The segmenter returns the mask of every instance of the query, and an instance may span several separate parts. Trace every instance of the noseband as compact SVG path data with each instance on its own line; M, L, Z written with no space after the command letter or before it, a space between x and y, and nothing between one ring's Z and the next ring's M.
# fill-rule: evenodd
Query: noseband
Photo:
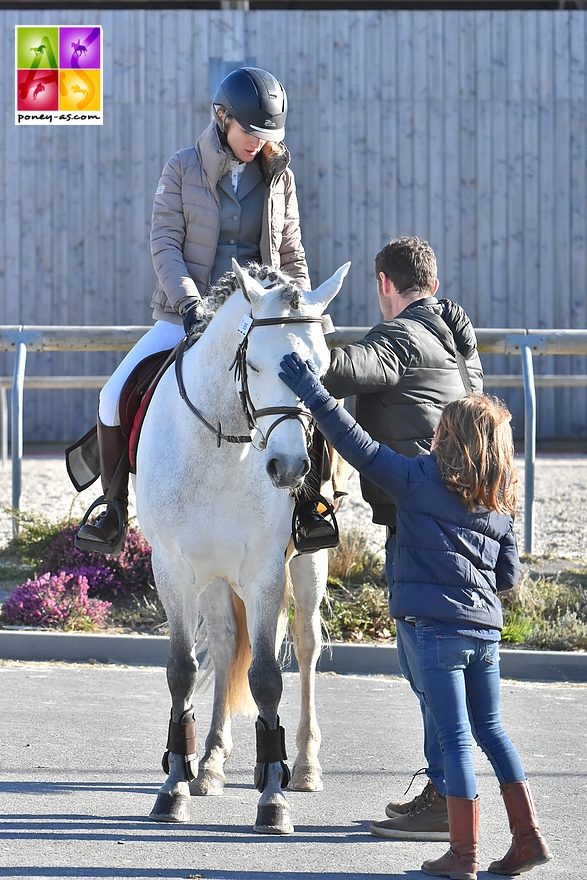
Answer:
M250 431L258 431L262 438L259 448L264 450L271 432L281 423L289 419L296 419L301 422L303 417L309 420L305 429L307 445L310 438L313 422L310 412L302 407L267 407L256 409L249 393L246 358L247 354L249 333L256 327L263 326L323 322L323 317L301 316L299 317L280 317L256 319L245 318L238 329L244 337L238 347L229 369L235 371L235 380L240 382L239 397ZM252 435L229 435L224 433L219 420L216 427L204 417L189 398L183 381L182 368L183 356L188 344L187 336L179 345L175 362L175 371L180 395L188 407L204 426L216 436L218 448L223 440L229 443L252 443L253 439ZM257 422L258 418L270 415L280 416L270 426L264 436Z

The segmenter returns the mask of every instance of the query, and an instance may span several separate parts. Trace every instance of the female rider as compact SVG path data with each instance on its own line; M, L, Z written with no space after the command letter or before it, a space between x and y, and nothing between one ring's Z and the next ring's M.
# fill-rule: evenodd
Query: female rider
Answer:
M281 269L303 289L310 289L308 269L302 244L294 175L289 166L291 156L283 142L287 109L287 95L281 83L267 70L247 67L235 70L222 80L212 100L212 120L193 146L177 151L164 166L155 194L151 231L151 253L158 282L151 302L155 324L129 352L100 392L97 427L101 479L104 497L113 481L113 496L94 522L83 520L76 539L77 547L99 553L111 554L120 552L125 539L128 509L128 468L123 465L127 442L120 425L119 400L124 383L138 363L154 353L173 348L184 338L202 330L202 298L208 287L230 270L233 257L242 265L251 261ZM303 524L314 536L329 535L333 529L328 521L312 511Z

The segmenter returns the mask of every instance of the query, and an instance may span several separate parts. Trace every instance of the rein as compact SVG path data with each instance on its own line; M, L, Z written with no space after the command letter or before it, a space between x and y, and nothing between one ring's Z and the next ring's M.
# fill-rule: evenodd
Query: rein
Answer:
M249 317L246 321L246 329L238 328L244 337L237 350L228 371L235 370L235 380L240 382L239 399L250 430L256 430L263 438L260 445L261 449L265 448L269 437L273 430L282 422L292 418L300 420L303 416L308 419L307 435L314 422L309 411L300 407L267 407L256 409L249 393L246 360L249 332L256 327L263 326L319 322L323 323L323 317L301 316L253 319ZM221 421L215 426L205 418L189 398L184 384L182 371L183 357L188 345L188 338L186 337L179 343L175 364L175 371L178 388L181 397L191 411L205 427L215 435L218 448L223 440L229 443L253 443L252 435L232 435L223 433ZM272 423L264 436L257 422L258 417L278 414L279 418Z

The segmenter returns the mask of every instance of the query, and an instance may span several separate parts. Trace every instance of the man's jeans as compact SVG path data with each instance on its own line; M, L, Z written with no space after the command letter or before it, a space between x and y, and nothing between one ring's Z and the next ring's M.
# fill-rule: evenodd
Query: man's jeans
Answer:
M500 784L525 781L526 777L517 750L505 732L500 713L499 642L461 635L440 633L433 624L425 624L419 621L415 627L419 655L421 681L428 709L434 717L442 750L445 771L447 795L473 799L478 794L472 759L472 733L491 763Z
M398 660L402 674L408 681L411 688L418 698L422 715L424 734L424 753L428 766L425 773L443 797L446 795L442 754L434 720L427 706L423 690L418 652L418 646L415 626L398 619L396 623ZM396 546L396 538L394 534L386 540L386 576L391 602L391 586L393 582L393 562Z

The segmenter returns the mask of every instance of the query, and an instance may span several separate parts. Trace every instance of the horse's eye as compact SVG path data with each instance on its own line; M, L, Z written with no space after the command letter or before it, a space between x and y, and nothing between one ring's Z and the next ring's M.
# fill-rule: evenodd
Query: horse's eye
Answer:
M249 361L247 361L247 367L256 373L259 373L260 371L256 366Z

